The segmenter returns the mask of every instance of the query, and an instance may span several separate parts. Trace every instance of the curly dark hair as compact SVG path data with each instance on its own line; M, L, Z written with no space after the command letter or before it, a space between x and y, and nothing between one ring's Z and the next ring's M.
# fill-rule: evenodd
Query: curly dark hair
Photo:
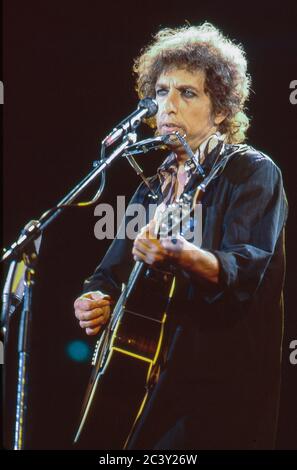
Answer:
M250 85L250 77L247 72L247 63L242 46L225 37L216 27L206 22L199 26L186 26L172 29L167 27L159 31L154 37L152 43L142 50L140 55L135 61L133 70L136 75L136 90L140 98L155 97L155 84L161 73L173 67L184 68L190 71L203 70L205 74L205 92L209 94L212 105L212 110L214 114L221 112L225 113L226 117L218 127L219 132L225 134L227 143L239 143L244 141L246 131L249 126L249 120L245 113L244 105L249 95ZM152 127L156 127L155 120L151 119L149 123Z

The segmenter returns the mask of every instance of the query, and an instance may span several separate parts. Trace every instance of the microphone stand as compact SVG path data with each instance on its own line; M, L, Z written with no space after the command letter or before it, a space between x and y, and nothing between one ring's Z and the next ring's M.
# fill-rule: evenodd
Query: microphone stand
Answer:
M29 255L24 254L24 262L26 267L25 271L24 290L24 299L19 328L18 345L18 364L17 387L16 415L14 441L14 450L20 450L24 449L25 435L25 428L27 408L28 388L28 375L29 355L30 333L30 326L32 314L32 296L35 279L35 268L37 261L37 253L32 250Z
M101 174L104 178L104 172L116 159L122 155L127 147L136 140L136 133L132 132L125 136L122 143L106 158L100 160L94 169L81 181L53 208L42 214L39 220L30 221L21 232L20 236L9 248L5 250L0 262L11 260L6 280L4 286L2 311L1 315L2 319L1 329L6 343L11 309L11 298L12 286L15 280L15 275L18 261L23 260L25 267L24 278L23 301L23 307L19 326L18 349L17 399L16 408L14 441L13 450L24 450L25 440L25 429L28 395L28 374L29 352L30 327L32 312L32 292L35 280L35 269L38 258L37 250L33 242L37 240L49 224L55 220L67 207L71 206L72 202Z

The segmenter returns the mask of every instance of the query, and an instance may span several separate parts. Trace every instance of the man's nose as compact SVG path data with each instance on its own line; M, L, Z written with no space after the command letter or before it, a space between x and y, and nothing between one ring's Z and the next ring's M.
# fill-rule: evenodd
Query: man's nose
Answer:
M171 92L170 91L166 97L164 105L164 111L168 114L172 113L176 113L178 108L177 97L175 93Z

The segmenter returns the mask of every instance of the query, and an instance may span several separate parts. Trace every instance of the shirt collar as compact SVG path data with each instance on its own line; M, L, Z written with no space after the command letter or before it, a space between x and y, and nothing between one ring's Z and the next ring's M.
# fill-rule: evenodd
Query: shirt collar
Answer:
M224 145L225 135L220 133L221 132L216 132L205 139L199 146L194 154L194 156L196 163L203 162L202 165L206 171L212 164L217 152L212 151L217 148L219 144ZM177 172L178 165L177 162L177 157L175 153L171 152L165 160L159 167L157 170L157 173L161 182L170 174ZM186 160L184 165L187 171L189 177L194 174L195 166L190 158Z

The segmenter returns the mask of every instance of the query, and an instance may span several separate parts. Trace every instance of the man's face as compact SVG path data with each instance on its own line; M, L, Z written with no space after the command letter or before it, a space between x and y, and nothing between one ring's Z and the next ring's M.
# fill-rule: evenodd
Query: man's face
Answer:
M205 75L203 71L197 70L192 72L182 68L172 68L162 73L158 79L156 85L156 98L159 107L156 119L158 132L162 135L177 131L182 135L186 134L186 139L191 148L195 151L202 141L211 134L216 131L217 125L225 118L218 116L214 117L212 111L210 97L205 93L204 89Z

